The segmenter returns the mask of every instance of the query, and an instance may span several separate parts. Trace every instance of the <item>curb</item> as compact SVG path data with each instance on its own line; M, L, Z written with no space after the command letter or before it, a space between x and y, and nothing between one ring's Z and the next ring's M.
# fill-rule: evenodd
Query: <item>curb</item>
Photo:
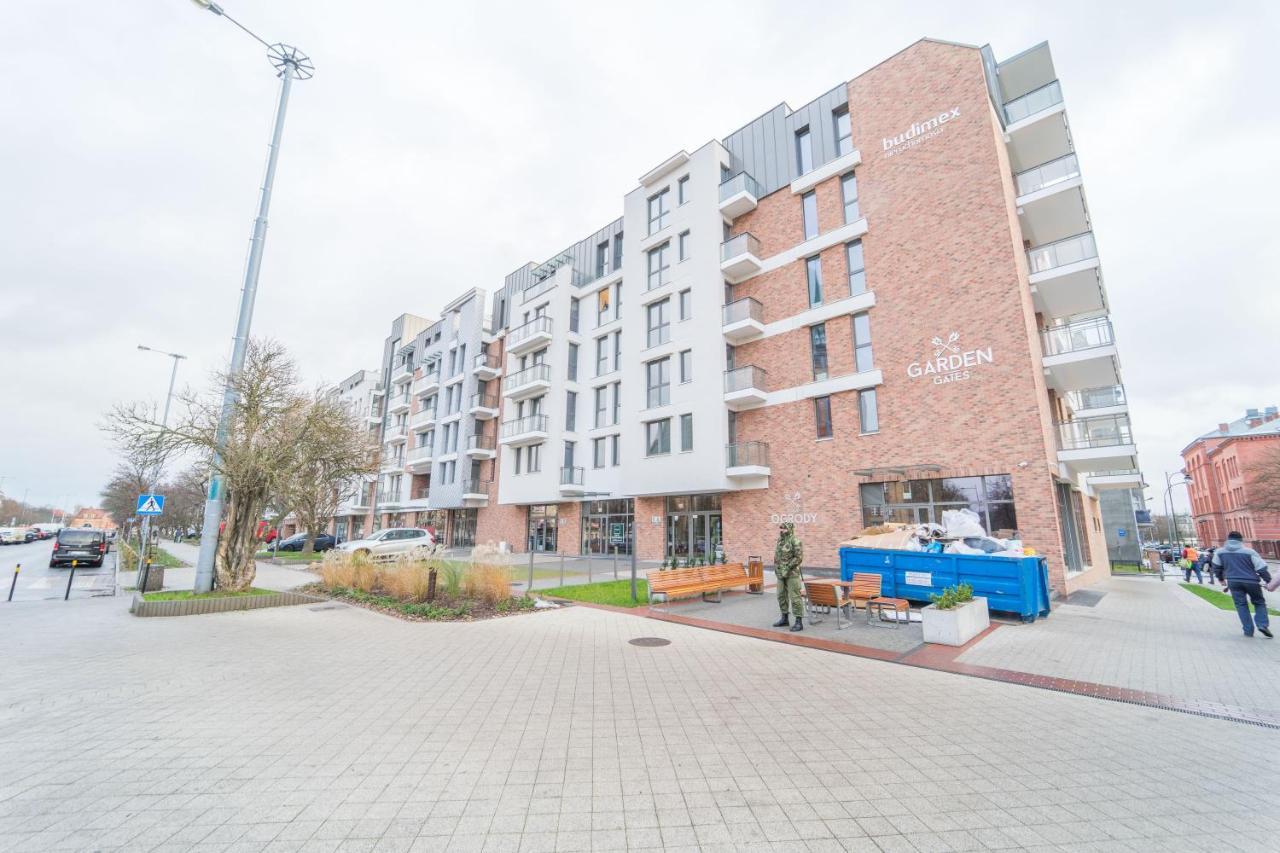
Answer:
M129 611L139 617L163 617L197 615L313 603L328 600L317 596L294 592L278 592L267 595L241 596L214 598L158 601L148 601L135 594Z

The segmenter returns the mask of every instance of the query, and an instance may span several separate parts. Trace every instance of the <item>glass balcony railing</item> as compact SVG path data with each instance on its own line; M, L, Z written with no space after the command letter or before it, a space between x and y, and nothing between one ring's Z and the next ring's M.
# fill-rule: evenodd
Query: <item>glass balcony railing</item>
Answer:
M752 365L748 365L725 371L724 376L724 387L725 393L731 393L748 389L755 389L764 390L767 376L767 372L762 368Z
M1059 82L1056 80L1008 102L1003 106L1007 123L1012 124L1025 118L1062 102L1063 99Z
M1081 449L1128 445L1133 443L1129 418L1125 414L1099 417L1085 418L1058 424L1059 447L1063 450Z
M395 504L400 502L400 495L398 491L387 489L377 491L377 502L380 504Z
M1110 321L1104 317L1092 320L1077 322L1051 328L1042 332L1042 346L1045 355L1054 355L1085 350L1114 344L1113 330Z
M501 436L507 438L526 433L535 432L547 432L549 423L548 416L544 414L535 414L502 423Z
M488 368L492 370L501 370L501 359L496 353L480 353L473 360L473 369Z
M422 487L418 487L412 490L411 495L411 500L427 500L429 497L429 487L424 486Z
M463 494L487 495L489 481L476 478L467 478L462 481L462 490Z
M762 195L762 190L758 182L746 172L739 172L721 183L719 189L719 200L722 202L741 192L747 192L758 200Z
M555 285L555 277L553 273L545 278L524 289L522 293L522 302L526 302L552 289Z
M769 467L769 443L757 441L748 441L730 444L726 446L726 467L758 466Z
M1017 193L1022 196L1047 188L1079 176L1080 172L1076 155L1071 153L1022 172L1016 175Z
M759 241L749 231L735 236L722 243L721 250L721 260L724 262L743 254L749 254L759 257L760 253Z
M551 372L550 365L543 363L533 365L525 369L509 375L503 379L503 389L506 394L536 382L544 381L549 382L551 378Z
M431 458L433 454L433 444L426 444L413 447L408 450L406 457L409 461L415 462Z
M1118 406L1126 404L1124 385L1115 385L1070 392L1064 395L1067 402L1075 412Z
M496 441L494 436L485 434L474 434L468 437L468 448L476 450L496 450Z
M499 399L496 395L480 393L472 394L470 405L473 408L497 409L499 405Z
M560 469L560 485L582 486L584 481L584 467L565 466Z
M723 306L723 325L727 326L731 324L747 320L754 320L762 323L762 304L754 298L748 297L734 301Z
M1030 271L1033 274L1097 257L1096 244L1092 232L1086 232L1077 235L1029 249L1027 254Z
M507 344L508 348L515 346L532 336L539 333L552 334L552 319L547 316L539 316L524 324L511 330L507 336Z

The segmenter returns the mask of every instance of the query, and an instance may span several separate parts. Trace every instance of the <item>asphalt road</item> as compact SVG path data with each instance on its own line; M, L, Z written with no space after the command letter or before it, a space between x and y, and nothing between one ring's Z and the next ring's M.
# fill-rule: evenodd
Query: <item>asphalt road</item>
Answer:
M13 593L12 601L26 601L46 599L61 600L64 596L71 571L69 567L49 568L49 558L53 545L53 539L17 545L0 546L0 606L6 601L14 578L15 566L21 566ZM92 595L111 595L114 589L117 552L113 545L101 568L77 567L71 593L73 599Z

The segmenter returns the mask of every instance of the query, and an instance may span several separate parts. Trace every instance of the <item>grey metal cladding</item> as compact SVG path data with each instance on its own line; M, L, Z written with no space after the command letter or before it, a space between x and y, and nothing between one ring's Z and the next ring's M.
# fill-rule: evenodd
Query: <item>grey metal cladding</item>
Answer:
M605 242L609 243L607 275L615 270L613 263L613 243L615 236L623 233L624 218L620 217L598 231L552 256L549 261L567 254L571 257L570 265L580 276L581 282L586 283L596 278L595 254L597 245ZM503 299L511 306L520 304L520 295L524 289L536 283L534 272L541 265L530 262L505 277L503 286L494 302L491 312L492 326L495 332L501 328L499 308ZM508 310L508 325L515 311Z
M780 104L728 136L723 143L732 156L735 167L747 172L762 185L762 191L767 194L787 185L798 176L795 154L795 132L809 126L814 169L837 158L833 116L836 110L848 103L846 83L842 83L809 103L789 113L787 104Z

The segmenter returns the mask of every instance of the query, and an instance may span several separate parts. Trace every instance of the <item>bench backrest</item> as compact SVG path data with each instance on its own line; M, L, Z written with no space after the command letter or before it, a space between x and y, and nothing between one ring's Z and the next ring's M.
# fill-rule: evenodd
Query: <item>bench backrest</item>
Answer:
M862 573L854 573L852 579L853 584L850 596L856 599L867 599L881 596L882 582L882 576L878 574Z
M705 582L735 580L740 578L745 580L746 576L742 564L727 564L723 565L648 571L646 575L650 590L657 592Z

